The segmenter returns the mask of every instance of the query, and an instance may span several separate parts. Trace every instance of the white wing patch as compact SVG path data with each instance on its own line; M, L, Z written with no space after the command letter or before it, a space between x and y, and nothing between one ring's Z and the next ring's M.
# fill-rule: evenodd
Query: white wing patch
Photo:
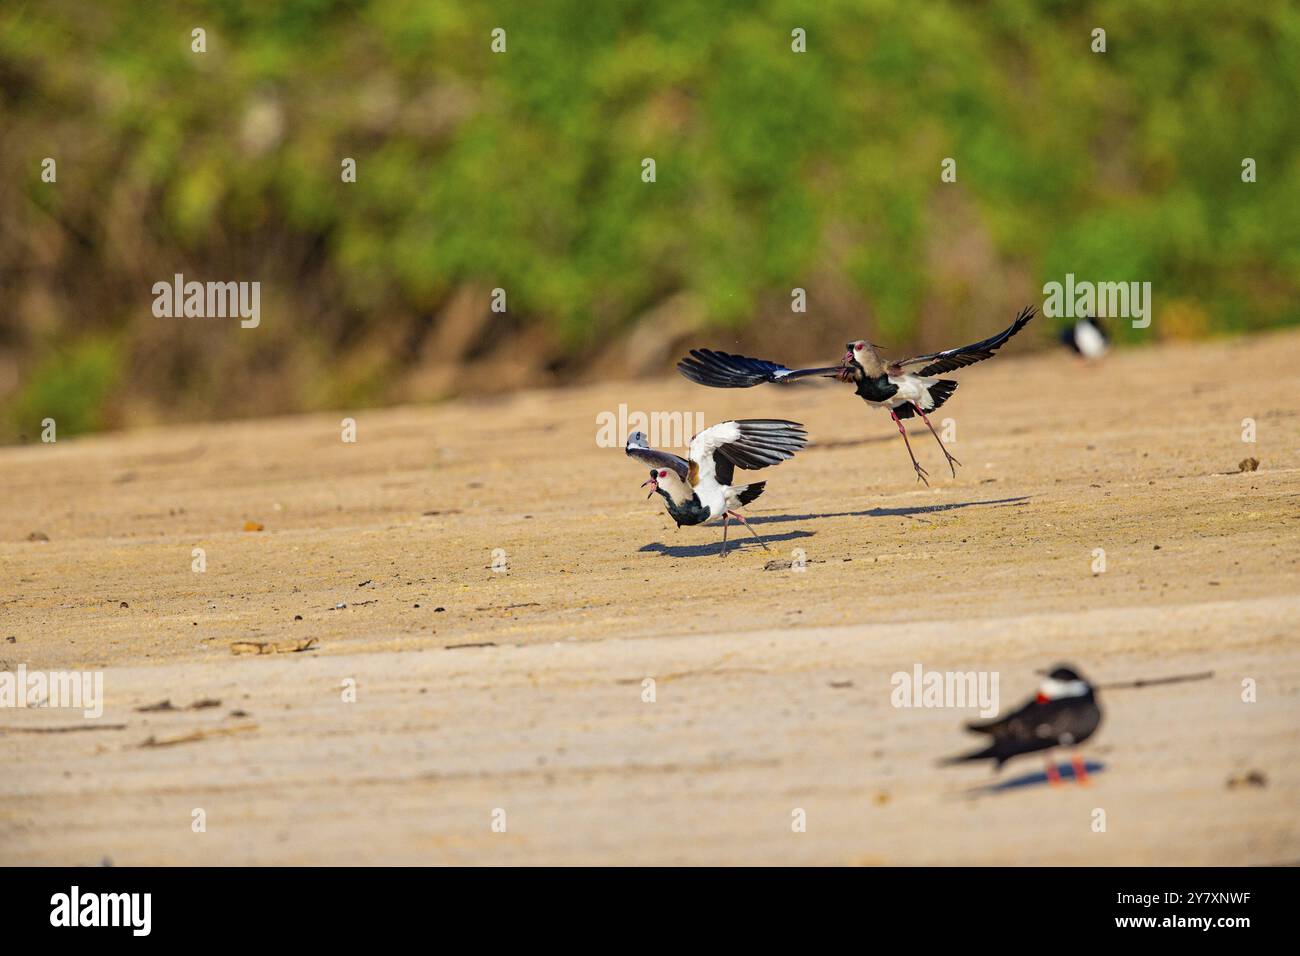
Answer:
M740 428L734 420L714 425L700 432L692 438L689 448L689 459L696 464L701 484L705 482L717 483L713 454L721 446L735 441L741 437Z

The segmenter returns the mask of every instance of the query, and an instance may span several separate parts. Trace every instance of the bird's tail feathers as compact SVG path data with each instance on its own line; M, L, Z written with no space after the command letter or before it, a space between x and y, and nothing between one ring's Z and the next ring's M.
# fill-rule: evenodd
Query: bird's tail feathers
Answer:
M765 486L765 482L757 482L735 488L739 502L743 505L750 503L763 493Z
M927 387L930 402L923 402L924 410L929 412L939 408L948 400L956 389L959 383L955 380L939 379ZM893 409L899 419L906 419L915 416L915 410L910 402L899 406Z
M939 761L939 766L945 766L985 759L995 759L999 767L1002 762L997 753L996 745L992 745L982 750L978 750L955 756L944 758Z
M958 381L941 379L930 386L928 390L932 403L927 411L939 408L949 399L958 386Z

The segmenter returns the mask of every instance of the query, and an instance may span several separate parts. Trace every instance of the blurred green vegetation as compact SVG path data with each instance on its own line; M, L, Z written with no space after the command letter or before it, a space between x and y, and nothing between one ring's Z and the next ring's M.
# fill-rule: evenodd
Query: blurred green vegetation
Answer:
M431 398L462 391L628 372L616 344L665 305L712 344L781 340L796 358L832 358L841 332L904 345L954 345L950 337L998 329L1049 280L1151 281L1155 303L1151 337L1260 329L1300 319L1300 8L1288 2L958 2L657 0L653 3L429 0L237 0L151 5L126 0L7 2L0 19L0 440L36 435L41 417L60 417L60 433L150 421L223 417ZM150 288L178 271L193 280L260 280L263 322L255 331L223 319L155 319ZM791 288L809 289L809 316L790 314ZM506 315L488 312L490 289L508 292ZM944 157L957 160L957 183L939 182ZM1241 182L1243 157L1257 161L1258 183ZM57 160L57 183L41 182L42 158ZM193 28L206 29L207 53L191 52ZM340 181L343 158L356 159L357 182ZM806 30L807 53L791 52L793 28ZM1106 29L1107 52L1091 52L1093 28ZM657 182L641 181L642 158L656 160ZM506 30L506 53L489 49L495 27Z
M15 421L29 424L35 434L46 417L54 420L58 432L69 435L96 430L104 425L102 417L105 399L113 385L120 366L119 354L111 341L90 339L76 343L40 360L13 404Z

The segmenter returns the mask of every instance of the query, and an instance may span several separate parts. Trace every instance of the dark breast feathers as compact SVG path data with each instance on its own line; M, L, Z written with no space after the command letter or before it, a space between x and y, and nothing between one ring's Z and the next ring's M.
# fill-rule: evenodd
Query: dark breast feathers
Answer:
M894 396L898 391L898 387L890 382L887 373L875 378L865 377L858 381L856 388L856 394L870 402L885 402Z
M664 498L669 513L679 527L683 525L691 526L706 522L710 516L710 509L702 505L697 496L693 495L691 499L680 504L675 503L671 497L661 488L658 493Z

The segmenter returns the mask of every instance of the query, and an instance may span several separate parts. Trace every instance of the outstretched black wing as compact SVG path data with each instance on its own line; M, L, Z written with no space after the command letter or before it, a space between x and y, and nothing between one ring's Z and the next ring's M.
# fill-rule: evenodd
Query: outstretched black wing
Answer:
M683 481L687 480L689 467L688 462L684 459L673 454L649 448L646 434L640 431L631 433L625 447L626 454L647 464L658 469L673 469Z
M790 458L807 443L807 435L801 423L784 420L762 419L746 419L719 423L693 436L690 447L690 460L696 470L696 477L703 479L714 478L719 484L731 485L736 467L744 469L762 469Z
M1019 314L1011 326L994 336L973 344L941 352L909 358L893 364L894 368L902 369L912 365L925 364L916 374L925 377L955 370L991 358L996 351L1023 328L1035 316L1034 306L1027 306Z
M692 349L689 357L681 360L676 367L683 376L699 384L721 388L749 387L766 382L786 382L812 376L836 377L842 367L812 368L793 370L773 362L707 349Z

